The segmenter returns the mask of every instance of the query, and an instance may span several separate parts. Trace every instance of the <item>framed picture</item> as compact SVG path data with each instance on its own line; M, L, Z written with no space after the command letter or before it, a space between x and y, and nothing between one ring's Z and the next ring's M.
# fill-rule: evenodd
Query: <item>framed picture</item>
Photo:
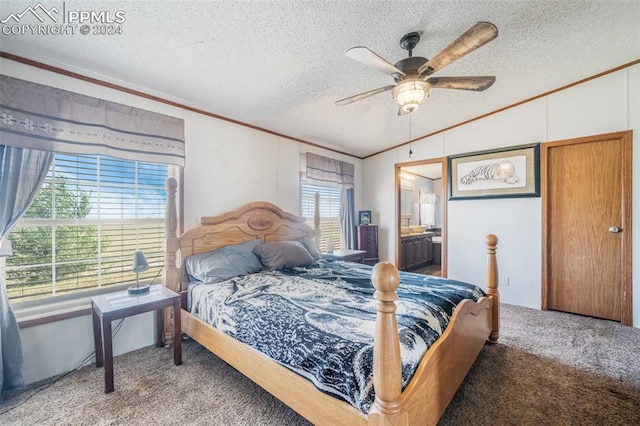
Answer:
M496 198L527 197L540 197L540 143L532 144L452 156L448 158L448 200L467 199Z
M371 211L359 211L359 224L362 225L367 225L371 224Z

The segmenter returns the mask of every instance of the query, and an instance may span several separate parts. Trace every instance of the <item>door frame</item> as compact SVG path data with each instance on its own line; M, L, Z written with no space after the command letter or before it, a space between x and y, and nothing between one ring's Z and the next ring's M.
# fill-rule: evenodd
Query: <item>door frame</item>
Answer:
M549 310L550 257L548 256L549 234L551 230L547 219L550 213L550 207L548 203L548 191L550 171L548 165L548 155L549 149L557 146L596 142L606 140L617 139L621 141L623 150L622 167L622 219L621 227L623 231L622 239L621 266L622 275L621 280L622 291L621 312L621 324L632 326L632 211L632 130L617 132L550 142L541 144L541 190L542 212L542 310Z
M447 278L447 225L448 175L448 166L447 157L439 157L435 158L401 163L395 163L395 183L396 215L395 219L396 227L396 236L395 265L399 270L401 261L400 257L401 243L401 187L400 174L403 167L438 163L442 163L442 225L441 262L441 277Z

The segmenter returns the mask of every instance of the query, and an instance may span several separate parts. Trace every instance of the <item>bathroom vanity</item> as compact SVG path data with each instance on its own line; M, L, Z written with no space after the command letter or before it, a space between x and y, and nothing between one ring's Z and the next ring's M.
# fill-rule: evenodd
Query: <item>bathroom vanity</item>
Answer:
M401 248L400 269L404 271L413 271L433 263L434 257L434 249L432 239L435 234L434 232L427 231L419 233L412 233L401 235Z

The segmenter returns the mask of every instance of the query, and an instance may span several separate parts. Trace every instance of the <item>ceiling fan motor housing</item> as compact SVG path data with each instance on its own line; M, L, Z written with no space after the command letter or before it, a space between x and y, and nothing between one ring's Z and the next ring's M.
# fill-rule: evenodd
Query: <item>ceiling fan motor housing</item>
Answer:
M423 64L427 62L427 59L423 57L408 57L397 62L394 66L405 73L409 77L413 76L418 77L419 75L418 70ZM396 82L400 82L403 78L400 76L395 78Z

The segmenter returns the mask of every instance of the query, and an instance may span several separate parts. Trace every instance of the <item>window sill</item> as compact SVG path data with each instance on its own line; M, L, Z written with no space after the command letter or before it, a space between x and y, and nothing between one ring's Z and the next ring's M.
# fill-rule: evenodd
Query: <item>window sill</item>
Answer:
M129 286L119 286L100 291L92 292L88 292L91 294L79 294L69 297L52 298L48 300L43 300L32 302L27 302L14 305L13 309L20 329L51 323L77 317L91 314L91 299L94 295L120 291L127 288Z
M24 309L14 310L19 327L21 329L59 321L80 316L88 315L91 313L90 302L91 298L82 298L71 302L51 303L40 307Z

